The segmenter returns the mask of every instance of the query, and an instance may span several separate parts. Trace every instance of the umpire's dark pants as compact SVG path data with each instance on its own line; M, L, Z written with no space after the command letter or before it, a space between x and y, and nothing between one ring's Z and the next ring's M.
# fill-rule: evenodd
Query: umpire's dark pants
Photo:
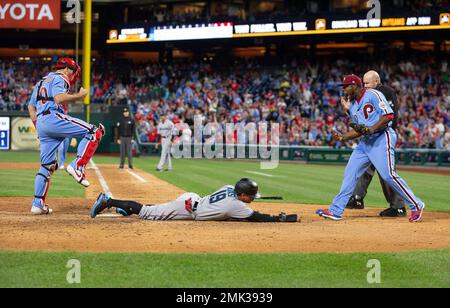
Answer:
M405 208L405 202L398 192L396 190L383 180L381 176L379 176L380 181L382 189L386 199L392 209L398 209ZM363 175L359 180L357 184L353 193L354 196L358 196L364 199L367 194L367 190L372 180L375 173L375 168L372 163Z
M120 149L120 167L123 167L125 162L125 157L127 154L128 158L128 166L130 167L134 166L132 164L132 146L131 148L132 141L132 137L121 137L120 140L121 140Z

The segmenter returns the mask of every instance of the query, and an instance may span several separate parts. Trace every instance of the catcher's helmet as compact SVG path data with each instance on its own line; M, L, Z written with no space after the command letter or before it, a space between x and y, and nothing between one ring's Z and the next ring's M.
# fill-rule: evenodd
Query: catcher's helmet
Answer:
M240 194L245 194L253 198L253 199L257 199L260 198L260 194L258 194L258 184L254 181L250 179L246 178L243 178L236 183L235 188L235 192L237 196L242 195Z
M71 69L74 73L70 79L70 81L71 85L75 84L77 80L81 74L81 69L79 65L72 59L67 57L62 57L64 58L59 58L57 62L53 67L54 70L58 70L62 69L67 68Z

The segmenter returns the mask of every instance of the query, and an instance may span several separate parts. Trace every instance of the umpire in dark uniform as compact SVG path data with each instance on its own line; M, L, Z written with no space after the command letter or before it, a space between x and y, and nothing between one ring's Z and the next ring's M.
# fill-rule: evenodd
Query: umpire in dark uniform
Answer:
M392 127L396 131L398 120L398 107L397 98L395 92L392 88L381 84L381 80L379 74L374 71L369 71L364 76L363 80L366 88L371 88L380 91L386 98L391 107L394 111L394 119ZM384 195L389 204L389 208L381 212L379 216L386 217L402 217L406 216L405 202L395 189L388 184L379 176ZM347 208L354 209L364 209L364 199L367 193L367 189L371 182L375 172L375 168L372 164L360 179L347 205Z
M133 118L131 118L128 108L123 108L123 116L120 121L116 124L119 129L119 133L120 137L119 141L120 147L120 164L119 168L122 169L124 168L125 158L126 154L128 157L128 165L130 169L133 169L132 160L132 140L133 134L135 130L135 124Z

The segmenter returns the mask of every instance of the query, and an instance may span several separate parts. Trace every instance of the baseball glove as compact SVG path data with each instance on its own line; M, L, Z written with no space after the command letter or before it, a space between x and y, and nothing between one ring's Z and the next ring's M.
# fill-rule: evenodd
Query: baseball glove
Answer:
M362 135L366 136L371 134L370 128L368 126L364 125L360 125L356 123L350 123L349 126L355 130L357 132Z
M297 222L298 220L298 215L296 214L292 214L280 213L279 216L279 221L282 222Z

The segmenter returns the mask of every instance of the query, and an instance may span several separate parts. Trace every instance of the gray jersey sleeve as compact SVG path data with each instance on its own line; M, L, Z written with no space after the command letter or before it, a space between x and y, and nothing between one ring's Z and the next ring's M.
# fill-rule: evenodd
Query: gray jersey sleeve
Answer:
M231 202L227 212L227 216L233 219L246 219L250 217L254 212L251 208L247 207L245 203L236 199Z

